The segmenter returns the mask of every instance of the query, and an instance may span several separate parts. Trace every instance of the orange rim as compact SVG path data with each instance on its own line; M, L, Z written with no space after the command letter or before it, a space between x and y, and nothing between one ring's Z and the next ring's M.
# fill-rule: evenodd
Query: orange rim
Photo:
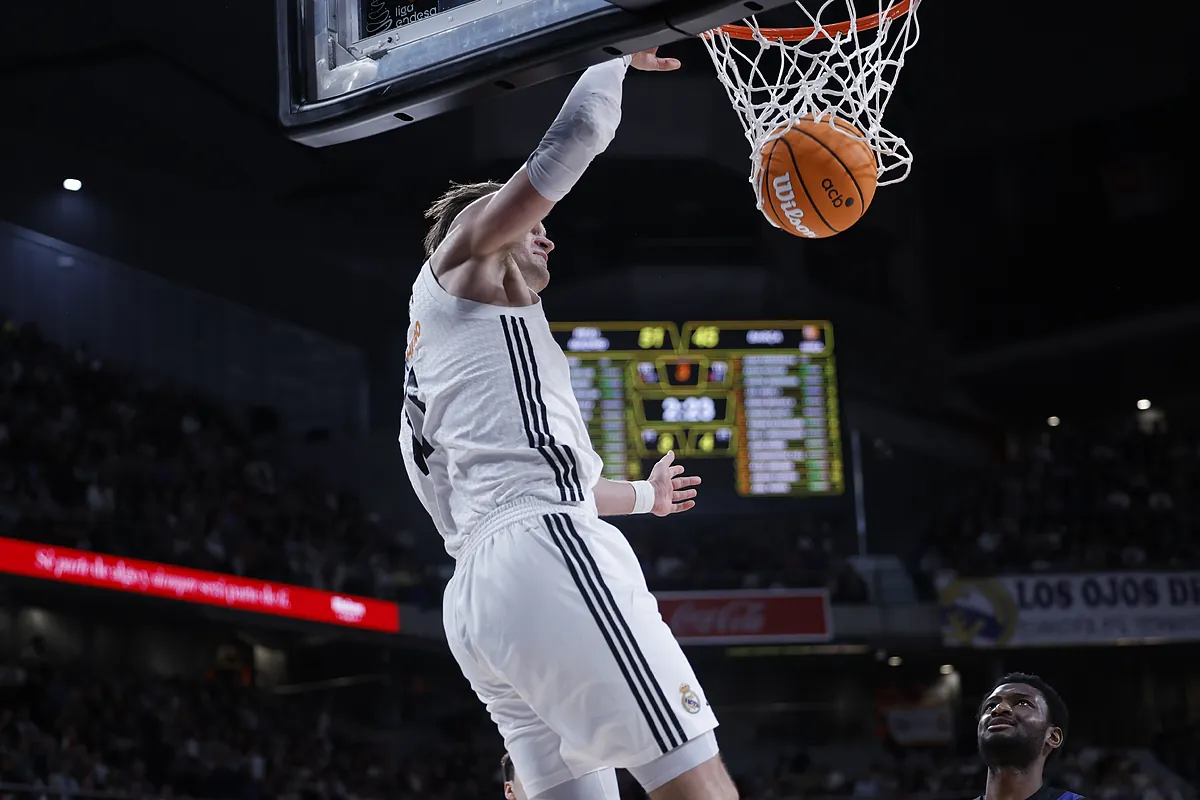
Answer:
M903 0L884 12L861 17L856 20L821 26L819 32L816 26L787 28L759 28L761 35L768 40L780 40L786 42L802 41L811 38L816 33L818 39L849 33L853 21L859 31L877 28L884 21L891 21L909 12L915 0ZM728 23L717 28L733 39L747 41L755 39L753 30L747 26Z

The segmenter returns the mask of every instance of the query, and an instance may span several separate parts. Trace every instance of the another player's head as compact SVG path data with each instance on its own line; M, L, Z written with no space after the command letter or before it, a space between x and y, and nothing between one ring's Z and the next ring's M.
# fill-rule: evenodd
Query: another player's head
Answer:
M502 755L501 764L504 781L503 787L505 800L527 800L527 796L519 779L516 775L514 766L508 753Z
M1069 724L1068 710L1057 692L1039 676L1023 673L1012 673L1003 677L989 693L980 706L977 719L978 752L989 769L1012 769L1027 770L1035 767L1040 772L1045 762L1065 741Z
M425 215L432 223L424 242L427 259L431 257L453 229L461 213L474 203L495 193L502 188L502 184L490 181L470 184L454 184L426 210ZM505 255L518 270L532 291L541 291L549 283L548 256L555 246L548 238L544 226L540 223L523 235L521 239L513 242Z

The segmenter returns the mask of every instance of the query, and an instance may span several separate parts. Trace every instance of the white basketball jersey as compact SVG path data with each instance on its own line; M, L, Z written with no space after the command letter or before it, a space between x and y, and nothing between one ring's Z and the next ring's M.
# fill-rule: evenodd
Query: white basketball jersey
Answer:
M601 475L602 461L593 449L572 388L567 358L554 340L540 303L525 307L493 306L454 297L441 288L427 262L414 283L410 307L404 410L401 421L400 442L411 484L445 541L446 550L454 557L477 523L486 513L513 501L529 498L555 503L595 506L591 490Z

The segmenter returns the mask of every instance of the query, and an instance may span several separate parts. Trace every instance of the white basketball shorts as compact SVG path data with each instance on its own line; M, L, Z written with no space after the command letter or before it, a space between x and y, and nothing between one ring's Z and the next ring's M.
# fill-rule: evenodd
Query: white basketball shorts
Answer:
M646 765L716 727L718 722L686 657L659 613L633 550L621 532L585 508L522 500L491 512L476 529L461 552L444 596L444 623L451 651L500 731L520 779L531 798L557 785L608 767L635 768Z

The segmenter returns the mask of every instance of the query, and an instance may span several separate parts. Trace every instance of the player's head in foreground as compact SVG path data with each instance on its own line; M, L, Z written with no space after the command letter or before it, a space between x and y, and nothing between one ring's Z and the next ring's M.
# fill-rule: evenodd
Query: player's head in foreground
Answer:
M1003 677L988 694L979 708L977 731L978 750L988 769L990 785L994 774L1006 771L1028 774L1040 786L1044 764L1065 742L1069 721L1067 707L1057 692L1039 676L1023 673L1012 673Z
M527 796L521 783L515 772L515 768L507 751L501 758L501 765L503 776L503 781L504 797L508 800L527 800Z
M548 256L553 247L542 223L557 203L567 196L596 157L606 150L620 124L622 87L628 67L641 71L672 71L680 67L678 59L658 57L656 47L589 67L578 80L553 123L525 164L502 186L493 182L454 185L425 212L432 225L425 241L426 254L434 275L449 282L442 287L459 298L494 304L496 300L516 301L517 306L532 304L527 292L539 293L549 283Z
M478 202L485 202L503 188L503 184L490 181L462 184L453 183L424 213L431 225L424 241L426 257L431 258L436 250L457 227L456 223L464 210ZM555 245L547 236L544 224L540 221L508 246L504 259L519 272L531 290L539 293L549 282L548 258Z

